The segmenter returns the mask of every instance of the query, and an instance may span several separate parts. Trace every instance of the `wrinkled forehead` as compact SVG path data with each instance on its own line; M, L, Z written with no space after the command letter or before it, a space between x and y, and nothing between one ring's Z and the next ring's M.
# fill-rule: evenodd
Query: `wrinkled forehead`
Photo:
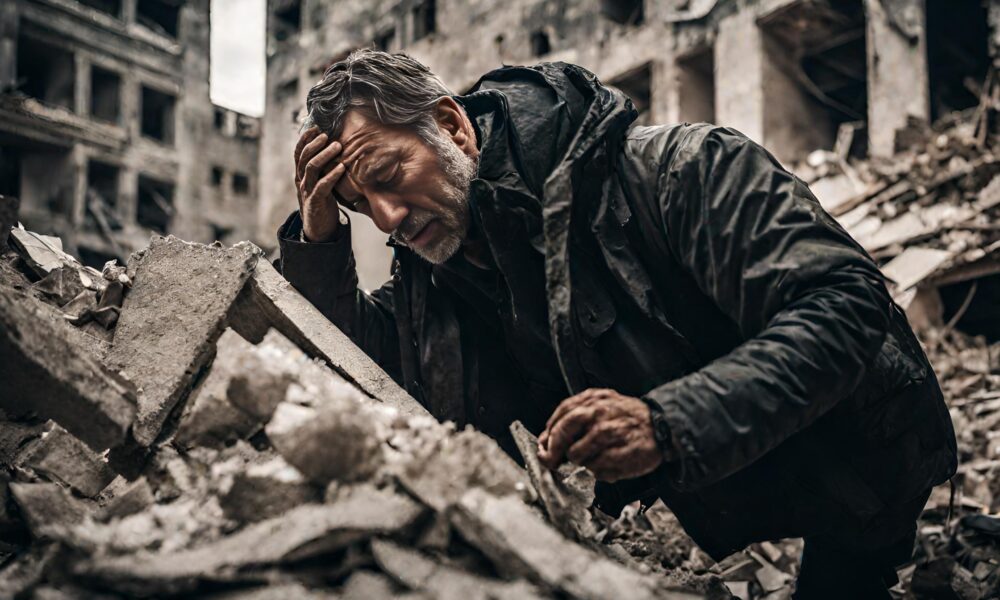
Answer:
M406 142L408 135L406 128L384 125L367 117L356 111L346 113L341 129L335 140L341 143L342 149L339 155L339 161L344 163L347 168L346 176L342 178L335 187L338 194L350 205L362 197L361 184L364 180L365 167L370 163L393 152Z

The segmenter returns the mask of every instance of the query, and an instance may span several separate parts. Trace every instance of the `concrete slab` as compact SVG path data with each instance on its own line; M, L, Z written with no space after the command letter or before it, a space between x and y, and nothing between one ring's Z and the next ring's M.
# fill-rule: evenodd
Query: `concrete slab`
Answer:
M0 406L14 418L29 412L55 421L97 451L118 445L124 441L136 413L136 399L133 387L70 341L83 334L75 331L47 306L32 297L9 288L1 288L0 293L0 377L4 391L0 395Z
M216 578L238 569L253 566L262 566L303 559L334 550L373 536L394 534L410 527L421 517L425 509L413 500L388 490L379 490L367 486L353 489L335 504L307 504L291 510L283 515L251 525L231 535L195 548L168 553L143 552L125 556L96 558L78 567L79 574L97 579L116 590L144 590L146 594L161 590L180 590L193 588L199 580Z
M36 472L65 483L84 496L93 498L115 479L116 474L102 457L82 442L58 425L54 425L52 429L30 444L17 460L18 466L31 468Z
M75 497L64 487L55 483L10 483L10 490L26 521L30 530L35 537L61 540L68 538L71 529L86 518L92 511L92 507Z
M613 598L676 600L690 600L699 596L662 590L656 578L642 575L565 538L532 509L514 496L497 497L477 488L465 494L452 513L452 523L464 538L490 558L495 568L502 574L513 577L523 577L542 584L554 591L558 590L575 598L594 600Z
M300 294L266 261L258 261L251 282L240 296L230 319L230 325L251 341L260 341L269 328L274 328L312 357L321 359L371 397L396 408L405 415L427 415L427 411L392 379L368 356Z
M187 395L196 376L213 355L215 342L223 331L225 316L249 277L259 256L259 249L249 244L239 244L229 249L190 243L170 236L153 238L150 247L130 260L129 269L134 284L122 307L108 362L129 376L143 390L138 399L138 410L133 435L140 444L148 446L154 442L174 407Z

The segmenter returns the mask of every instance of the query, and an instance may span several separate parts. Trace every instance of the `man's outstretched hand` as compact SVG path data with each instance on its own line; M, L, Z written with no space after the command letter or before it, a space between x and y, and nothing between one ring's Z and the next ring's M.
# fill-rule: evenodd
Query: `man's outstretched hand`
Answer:
M606 389L589 389L562 402L547 422L546 428L539 438L539 460L553 470L565 460L590 468L599 480L610 482L637 477L652 472L662 463L663 457L655 439L649 407L641 400Z

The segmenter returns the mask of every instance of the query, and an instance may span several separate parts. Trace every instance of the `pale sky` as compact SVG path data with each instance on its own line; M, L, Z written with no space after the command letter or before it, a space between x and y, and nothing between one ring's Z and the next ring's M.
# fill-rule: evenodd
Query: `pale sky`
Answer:
M265 52L266 0L211 0L211 98L214 103L254 116L262 116L264 109L265 87Z

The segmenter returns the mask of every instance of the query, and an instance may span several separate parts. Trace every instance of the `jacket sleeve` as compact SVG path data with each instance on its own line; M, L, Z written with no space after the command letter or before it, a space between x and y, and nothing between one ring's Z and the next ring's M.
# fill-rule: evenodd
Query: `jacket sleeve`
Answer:
M359 289L355 260L351 244L350 222L344 212L337 238L330 243L311 243L300 241L301 223L299 212L294 212L278 230L280 256L275 266L290 283L325 316L345 333L367 354L398 382L401 378L399 340L394 317L393 298L394 279L370 294Z
M880 272L868 255L821 207L806 185L781 167L764 149L733 130L695 125L674 151L661 154L656 197L668 248L701 288L740 329L743 344L697 371L652 390L644 398L651 405L658 432L669 431L666 449L675 485L690 489L711 483L745 467L825 413L854 390L883 343L889 324L891 301Z

